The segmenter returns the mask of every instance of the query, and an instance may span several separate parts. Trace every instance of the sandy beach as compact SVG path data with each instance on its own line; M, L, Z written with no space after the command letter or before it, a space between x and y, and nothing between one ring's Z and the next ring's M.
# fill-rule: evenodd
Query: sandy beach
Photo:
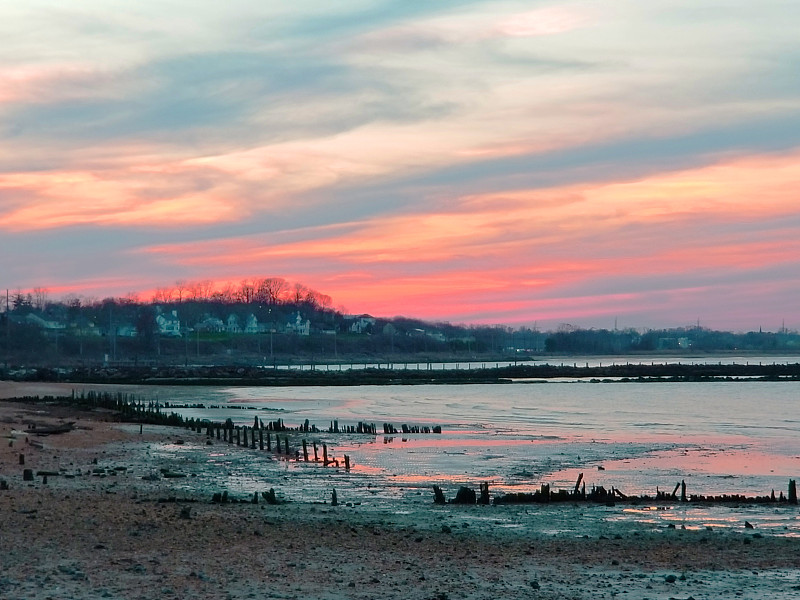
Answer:
M794 598L800 594L800 539L746 529L744 522L727 529L693 531L608 519L609 507L588 505L516 506L436 506L431 502L415 509L377 510L355 498L340 498L340 504L292 502L290 485L283 491L289 501L275 505L239 496L240 503L211 503L212 490L188 490L185 479L162 476L180 471L180 465L151 457L151 445L167 441L202 447L208 444L205 436L163 427L120 424L107 412L0 402L0 478L9 488L0 492L0 542L2 546L0 598L379 598L452 599L507 598ZM57 435L35 436L24 433L29 424L48 425L75 421L75 430ZM31 469L34 481L23 481L23 469ZM274 483L264 481L264 492Z

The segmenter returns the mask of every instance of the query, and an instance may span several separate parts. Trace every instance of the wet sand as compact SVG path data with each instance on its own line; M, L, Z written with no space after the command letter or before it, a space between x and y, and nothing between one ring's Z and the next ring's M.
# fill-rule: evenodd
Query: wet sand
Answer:
M700 531L646 527L639 523L608 521L606 507L565 505L496 507L419 505L380 510L344 497L340 506L308 502L211 504L211 490L189 490L186 479L152 478L162 468L177 470L181 466L153 459L149 447L182 437L185 444L205 445L205 438L161 427L124 425L112 422L110 413L0 403L0 477L10 488L0 492L0 598L415 598L419 599L544 598L794 598L800 594L800 540L738 527ZM23 434L26 423L53 424L75 420L77 430L39 438ZM61 473L24 482L24 468Z

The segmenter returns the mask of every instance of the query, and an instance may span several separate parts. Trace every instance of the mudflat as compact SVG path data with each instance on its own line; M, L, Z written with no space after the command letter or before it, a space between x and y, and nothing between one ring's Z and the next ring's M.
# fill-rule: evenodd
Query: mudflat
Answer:
M151 446L180 439L183 444L206 446L205 436L153 425L140 426L116 422L113 412L81 411L61 406L0 402L0 479L8 489L0 490L0 598L409 598L413 599L554 598L794 598L800 595L800 539L759 531L737 523L724 530L682 530L608 518L608 508L568 504L533 506L441 506L431 503L378 509L351 497L337 505L291 501L291 482L286 483L285 502L270 505L262 495L233 497L234 502L212 503L213 491L191 486L175 473L175 465L165 464L151 454ZM44 436L25 433L30 425L51 426L73 422L70 432ZM23 480L27 468L34 479ZM282 476L276 463L276 481Z

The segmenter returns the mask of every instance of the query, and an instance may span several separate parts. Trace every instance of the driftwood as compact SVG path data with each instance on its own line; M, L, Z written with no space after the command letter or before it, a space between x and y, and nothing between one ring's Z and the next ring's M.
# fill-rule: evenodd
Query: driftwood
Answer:
M75 429L75 422L70 422L61 425L51 426L43 426L33 425L24 431L27 433L37 435L50 435L67 433Z

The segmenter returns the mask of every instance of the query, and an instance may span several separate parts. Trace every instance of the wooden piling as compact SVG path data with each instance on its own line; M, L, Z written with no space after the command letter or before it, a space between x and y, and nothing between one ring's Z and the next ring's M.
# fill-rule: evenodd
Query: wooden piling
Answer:
M263 428L259 428L259 448L262 452L264 449L264 441Z
M490 505L489 485L488 481L480 484L480 495L478 499L478 504L485 505Z
M266 435L267 450L270 451L271 451L271 435L269 431L270 430L267 430Z
M344 457L345 468L348 472L350 469L350 458L349 456L345 454Z
M580 473L578 477L575 485L573 494L576 496L579 494L580 486L581 483L584 475L583 473Z
M671 495L672 500L673 499L677 499L677 492L681 484L678 482L675 487Z
M797 494L796 481L792 479L793 480L789 480L788 493L788 501L790 504L797 505L798 503Z
M307 443L305 439L303 439L302 442L303 454L305 463L306 461L307 463L309 459L308 452Z
M315 442L313 442L314 457L314 461L317 462L319 461L318 454L317 443Z
M327 445L323 443L323 463L326 467L328 465L329 461L328 462Z
M685 502L687 501L686 488L685 480L681 480L681 502Z
M25 455L23 454L19 454L19 465L24 465L25 463Z
M243 425L242 429L243 439L243 446L246 447L248 446L247 427Z
M256 437L255 432L257 428L255 428L251 430L251 449L255 449L256 447Z

